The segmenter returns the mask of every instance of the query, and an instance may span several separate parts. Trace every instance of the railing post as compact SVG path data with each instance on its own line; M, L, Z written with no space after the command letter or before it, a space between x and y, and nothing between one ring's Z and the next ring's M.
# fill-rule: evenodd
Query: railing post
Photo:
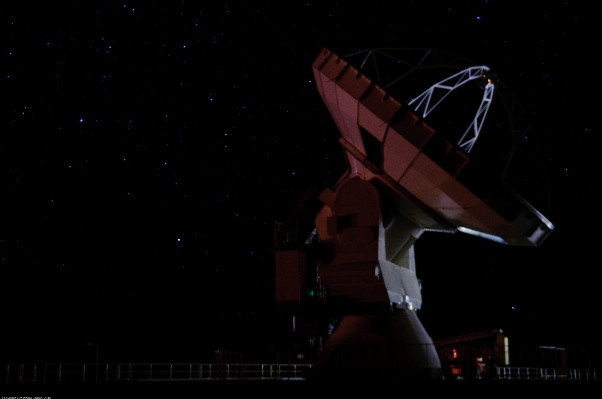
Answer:
M37 382L36 378L37 376L37 364L34 364L33 378L34 382Z
M44 376L43 378L45 384L46 382L46 376L47 368L47 364L44 364Z
M132 364L129 364L129 381L133 381Z
M24 365L22 364L20 364L19 379L19 381L23 381Z
M62 380L62 364L59 364L58 379L59 382L63 381Z
M172 366L174 365L170 364L170 378L169 376L170 380L171 382L172 380Z
M149 378L152 382L152 364L150 364L150 374Z
M85 381L85 363L83 366L82 377L82 381L86 382Z
M117 379L119 382L120 378L120 364L117 364Z

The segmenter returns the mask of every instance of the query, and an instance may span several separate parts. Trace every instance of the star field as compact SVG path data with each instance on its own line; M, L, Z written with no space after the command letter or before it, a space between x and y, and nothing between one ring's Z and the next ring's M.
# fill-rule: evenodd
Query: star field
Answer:
M535 124L550 181L550 208L545 212L557 229L540 249L508 248L471 237L426 235L417 243L418 273L423 282L424 307L418 315L435 338L497 326L519 335L532 332L548 343L571 342L592 326L588 317L597 306L595 273L598 215L601 164L594 138L598 129L595 71L599 12L574 2L528 2L475 1L435 4L407 1L392 6L383 3L352 7L338 1L286 4L256 3L124 2L0 7L0 202L0 289L5 312L2 324L13 329L0 350L9 359L69 357L78 360L87 341L100 342L109 357L185 358L257 337L268 346L273 334L273 221L285 219L304 190L310 186L336 182L346 167L336 128L318 94L310 65L322 45L344 54L371 47L434 47L492 66L520 100ZM580 331L558 328L558 312L564 314Z

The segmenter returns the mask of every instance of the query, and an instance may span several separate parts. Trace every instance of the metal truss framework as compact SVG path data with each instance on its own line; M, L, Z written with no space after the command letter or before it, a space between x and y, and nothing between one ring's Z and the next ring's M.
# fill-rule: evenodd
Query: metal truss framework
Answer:
M462 71L475 65L472 61L452 53L429 48L371 48L344 55L347 60L356 64L363 73L373 76L375 82L385 89L404 81L414 72L423 70L446 69ZM533 180L526 182L513 179L510 172L514 163L520 158L527 163L518 163L520 169L530 168L536 175L536 180L541 183L534 194L527 196L526 200L531 201L536 197L543 196L549 210L550 206L550 183L546 171L544 157L540 150L532 124L525 109L510 89L502 81L496 81L493 95L497 94L497 97L508 117L508 132L512 142L511 148L506 158L500 179L511 187L520 190L520 186L533 185ZM530 146L534 146L538 150L534 153L526 150ZM389 67L388 71L384 70Z
M452 91L470 81L480 79L487 79L487 83L484 89L484 94L481 103L474 119L459 141L458 146L464 149L469 153L474 145L479 135L491 103L493 96L495 85L487 76L489 69L486 65L468 68L449 77L435 84L417 97L411 100L407 105L417 104L415 107L415 112L419 113L420 108L424 109L422 115L423 118L427 117ZM438 91L446 91L446 93L442 96L433 104L433 96Z

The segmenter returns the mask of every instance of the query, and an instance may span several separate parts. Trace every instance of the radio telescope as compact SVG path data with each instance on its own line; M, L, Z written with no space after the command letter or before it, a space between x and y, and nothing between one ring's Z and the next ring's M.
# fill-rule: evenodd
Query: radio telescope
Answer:
M282 310L294 316L294 325L314 342L322 337L326 325L330 334L317 354L314 369L317 376L427 377L440 378L442 369L432 341L415 313L422 305L421 286L416 276L414 244L425 231L462 232L507 245L539 246L553 230L553 224L528 201L539 196L545 189L517 192L513 164L524 151L521 145L530 130L520 131L523 120L516 102L488 66L470 64L464 59L431 50L420 50L425 54L415 62L404 61L399 55L409 54L410 50L367 50L342 58L324 47L312 64L318 91L339 129L349 169L334 186L308 191L287 221L276 226L276 301ZM294 217L314 196L319 202L312 233L305 242L291 242ZM500 101L508 119L509 137L504 144L494 135L488 125L496 101ZM423 79L414 78L420 73L442 68L448 70ZM461 91L467 88L478 90L473 99ZM466 116L464 126L446 122ZM407 69L397 76L390 71L400 67ZM439 113L451 101L455 107ZM327 320L336 314L336 322ZM385 58L378 64L377 56ZM359 60L354 66L349 60Z

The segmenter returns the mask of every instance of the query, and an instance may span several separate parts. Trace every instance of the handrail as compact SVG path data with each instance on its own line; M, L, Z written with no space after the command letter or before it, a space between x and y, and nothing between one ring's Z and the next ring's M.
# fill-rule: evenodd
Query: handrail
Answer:
M602 379L602 370L594 369L572 369L550 368L520 367L515 367L503 366L498 368L498 379L519 379L523 380L527 379L550 380L598 380Z
M100 364L90 363L27 363L13 364L8 363L5 370L5 383L26 381L30 382L93 381L161 381L206 380L296 380L305 379L304 375L312 369L312 364L230 363L219 364L209 363L104 363ZM96 380L96 370L101 371Z
M276 364L268 363L229 363L225 364L205 363L103 363L98 365L98 370L104 370L99 375L98 382L105 381L169 381L252 380L304 380L306 374L312 371L313 364L283 363ZM8 363L5 368L5 383L24 382L44 382L84 381L88 383L96 381L96 363ZM602 380L602 370L596 369L567 369L499 366L497 378L507 380Z

